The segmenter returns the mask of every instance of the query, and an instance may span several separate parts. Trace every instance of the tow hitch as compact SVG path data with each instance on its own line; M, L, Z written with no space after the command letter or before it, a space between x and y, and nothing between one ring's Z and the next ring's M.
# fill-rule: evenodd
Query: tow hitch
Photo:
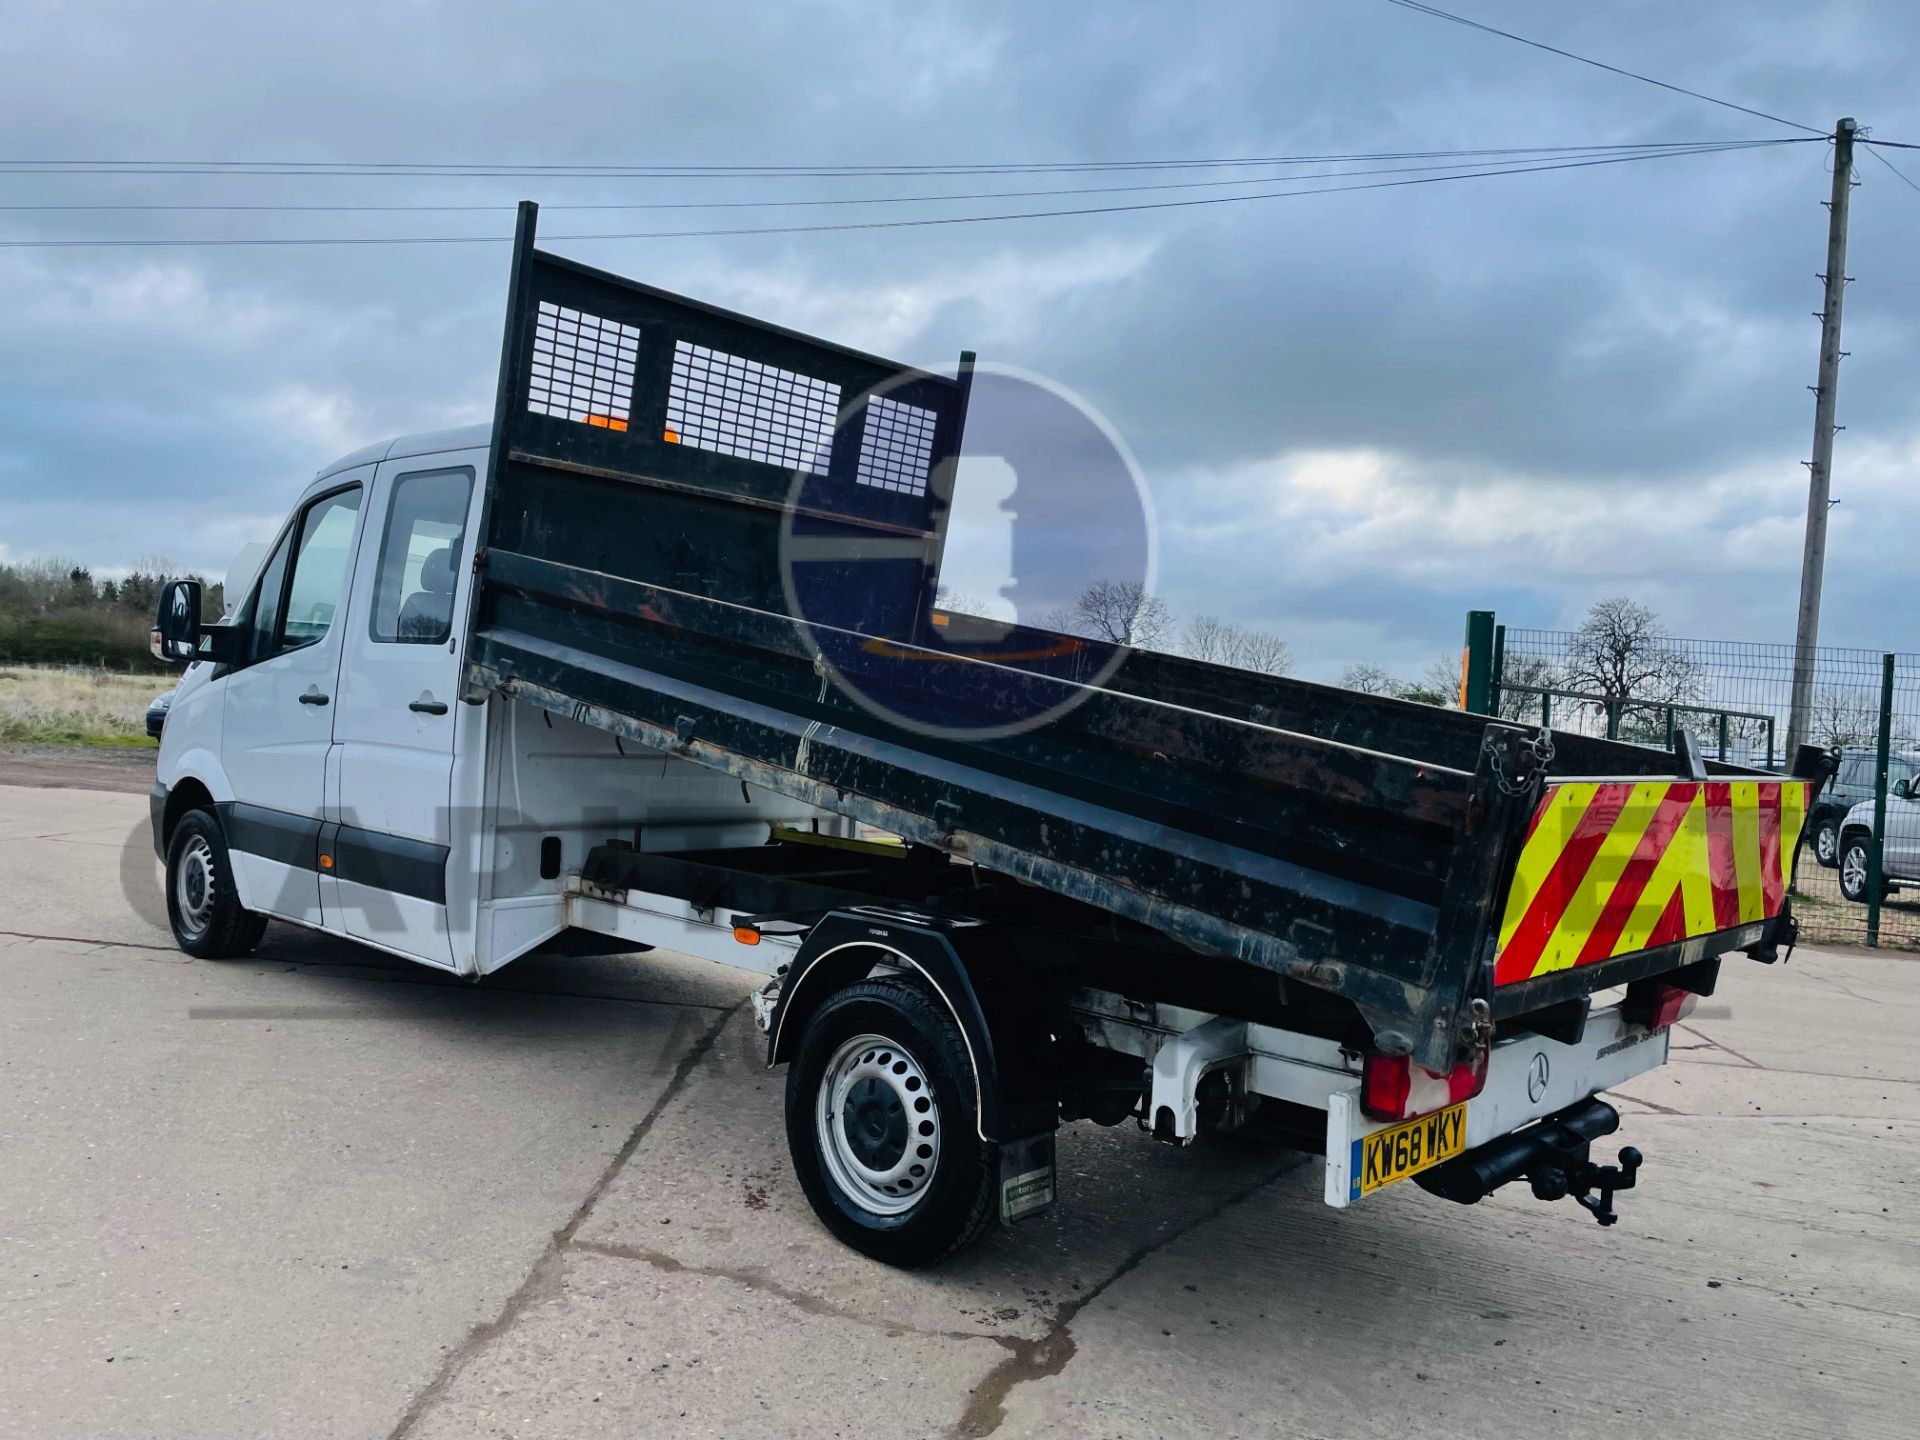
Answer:
M1526 1177L1535 1198L1550 1201L1571 1196L1604 1227L1618 1222L1612 1199L1618 1192L1634 1188L1643 1156L1631 1146L1620 1150L1618 1167L1594 1164L1589 1157L1591 1142L1619 1129L1618 1111L1596 1099L1588 1099L1522 1130L1496 1140L1412 1178L1425 1190L1461 1204L1475 1204L1509 1182Z

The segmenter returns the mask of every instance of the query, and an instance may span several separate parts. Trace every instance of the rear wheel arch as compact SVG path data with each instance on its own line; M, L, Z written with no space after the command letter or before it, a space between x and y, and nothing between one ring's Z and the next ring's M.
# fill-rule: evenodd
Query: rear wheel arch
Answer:
M832 996L886 968L903 972L949 1015L962 1036L973 1073L976 1129L982 1140L1006 1141L1051 1131L1058 1124L1058 1080L1054 1070L1054 1045L1041 978L1021 964L1007 935L992 926L917 916L909 919L837 911L819 920L796 953L770 1023L768 1065L789 1062L798 1054L810 1019Z
M793 1061L812 1016L836 994L888 967L900 970L921 984L958 1026L970 1052L975 1090L976 1126L984 1128L990 1105L991 1049L981 1044L987 1027L976 1003L969 1005L970 1014L955 1003L951 975L945 984L905 950L868 940L854 940L826 948L809 960L797 956L771 1024L768 1057L769 1066ZM973 1000L969 986L965 1000Z

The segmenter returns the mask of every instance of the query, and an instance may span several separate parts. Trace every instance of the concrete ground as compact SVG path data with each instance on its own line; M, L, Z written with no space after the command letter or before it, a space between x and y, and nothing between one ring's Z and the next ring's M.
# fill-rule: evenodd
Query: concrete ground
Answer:
M1345 1213L1322 1208L1312 1164L1225 1141L1180 1154L1127 1129L1062 1132L1060 1207L929 1275L872 1266L827 1239L791 1182L780 1124L781 1077L762 1071L742 975L672 956L522 961L475 987L277 925L253 960L190 962L164 936L141 793L0 786L0 1435L29 1437L255 1437L1010 1436L1911 1435L1920 1396L1920 1074L1920 958L1801 950L1784 969L1737 962L1680 1036L1674 1064L1628 1087L1621 1137L1649 1157L1616 1229L1518 1195L1461 1210L1403 1185Z

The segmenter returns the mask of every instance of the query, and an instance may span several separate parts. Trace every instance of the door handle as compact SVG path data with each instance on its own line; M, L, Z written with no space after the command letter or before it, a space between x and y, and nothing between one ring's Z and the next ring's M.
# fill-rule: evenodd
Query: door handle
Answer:
M448 705L433 698L427 692L409 704L409 710L418 713L434 715L445 715L448 711Z
M298 697L299 702L305 705L326 706L330 700L330 696L319 691L316 686L310 685L307 690Z

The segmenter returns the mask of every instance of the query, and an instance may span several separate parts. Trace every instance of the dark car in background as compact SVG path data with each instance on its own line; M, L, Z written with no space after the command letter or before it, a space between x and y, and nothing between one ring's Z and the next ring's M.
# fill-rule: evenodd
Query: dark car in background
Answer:
M145 726L147 735L158 742L161 737L166 718L174 697L174 691L170 690L156 696L147 709L145 716Z
M1840 864L1841 826L1847 814L1855 805L1874 799L1874 774L1877 758L1874 747L1842 747L1839 771L1823 790L1808 823L1809 842L1820 865L1833 869ZM1888 782L1890 792L1903 780L1910 784L1920 772L1920 749L1895 751L1890 757Z

